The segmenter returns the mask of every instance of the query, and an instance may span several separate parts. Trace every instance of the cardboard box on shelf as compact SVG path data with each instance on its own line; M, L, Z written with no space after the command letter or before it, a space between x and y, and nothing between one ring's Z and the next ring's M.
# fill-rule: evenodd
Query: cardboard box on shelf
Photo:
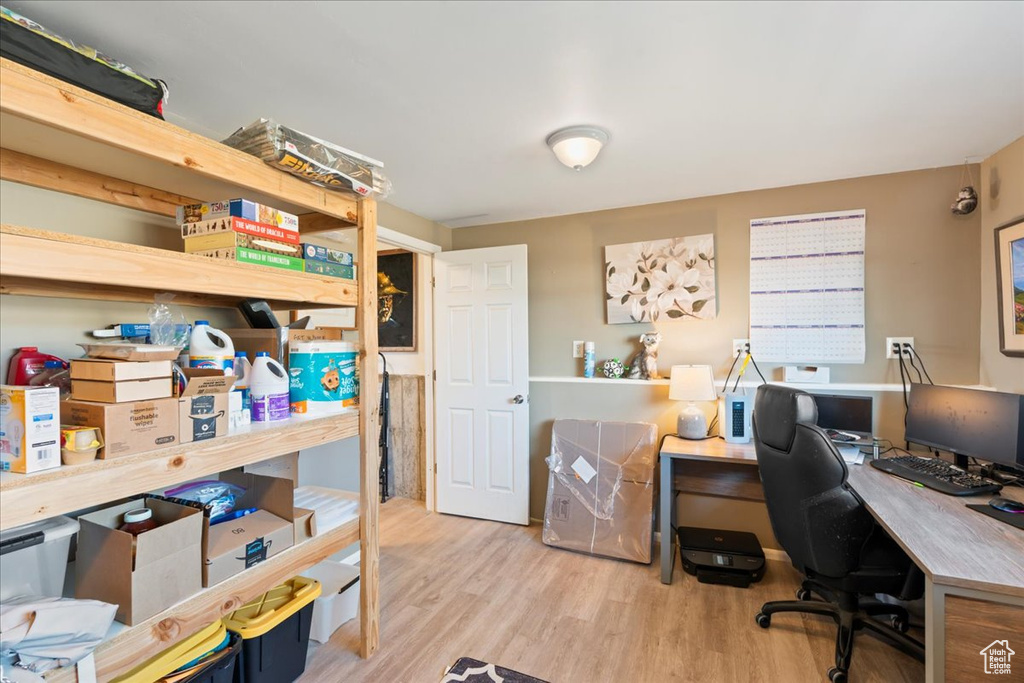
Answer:
M298 452L294 452L252 464L246 465L242 468L243 472L286 479L292 482L294 489L298 484Z
M355 266L343 265L314 260L306 260L304 263L304 269L306 273L321 275L346 279L355 279Z
M145 497L79 516L80 528L76 561L75 598L94 599L118 605L117 620L130 626L149 618L199 591L202 586L202 562L203 516L201 510L154 497ZM118 530L123 522L124 513L140 507L149 507L160 526L135 536Z
M219 249L210 249L194 252L197 255L218 259L265 266L295 271L304 271L304 262L301 258L252 249L244 247L228 247Z
M190 368L182 371L188 381L179 399L179 438L181 443L189 443L227 435L229 422L229 393L235 380L234 376L225 376L222 370Z
M55 387L32 387L3 385L0 389L0 470L21 473L30 473L59 467L61 463L60 446L60 412L59 389Z
M297 216L245 199L233 199L223 201L181 206L177 208L176 216L178 225L227 217L236 217L256 222L269 224L284 229L297 232L299 228Z
M102 359L83 358L70 360L70 379L89 380L107 382L115 382L159 378L170 378L172 374L172 361L167 360L159 361L121 361Z
M294 245L300 244L300 236L298 232L266 223L257 222L235 217L223 217L221 218L181 224L181 234L183 239L194 238L199 236L230 232L242 233Z
M205 253L211 250L229 249L234 247L238 247L301 258L302 253L300 246L239 232L220 232L194 237L189 237L183 240L185 253Z
M172 397L173 388L170 375L159 378L122 381L99 381L72 379L71 396L74 400L108 403L119 403L150 400Z
M354 258L352 253L329 248L319 245L307 243L302 243L303 255L306 260L313 260L349 266L354 265Z
M169 446L178 442L179 426L179 402L175 397L155 400L113 404L71 400L62 401L60 407L61 423L100 428L105 444L98 456L102 459L114 458Z
M288 354L287 350L289 343L313 341L340 341L342 337L342 331L336 328L296 330L284 327L275 329L237 328L223 330L232 340L236 351L245 351L248 355L250 362L255 360L257 352L264 351L287 368L288 364Z
M657 454L657 428L654 424L560 419L555 421L552 434L551 454L548 459L549 477L542 541L548 545L590 554L650 563L651 553L654 489L653 477Z
M221 473L220 479L244 488L245 492L236 499L235 510L257 507L258 511L235 520L210 526L208 512L204 512L203 525L203 587L212 586L291 547L296 540L297 516L300 524L309 524L305 519L308 512L294 507L293 486L290 480L240 472L236 470Z

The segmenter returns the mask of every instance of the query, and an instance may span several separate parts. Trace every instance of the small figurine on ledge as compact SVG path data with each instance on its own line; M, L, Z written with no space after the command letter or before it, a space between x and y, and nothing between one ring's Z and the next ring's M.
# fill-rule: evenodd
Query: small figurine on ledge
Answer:
M640 336L641 349L629 362L629 372L627 376L630 379L640 379L647 380L660 378L657 368L657 361L658 347L663 338L660 332L653 333L645 333Z
M618 379L622 377L626 369L622 362L616 358L605 360L602 367L602 371L605 377L612 379Z

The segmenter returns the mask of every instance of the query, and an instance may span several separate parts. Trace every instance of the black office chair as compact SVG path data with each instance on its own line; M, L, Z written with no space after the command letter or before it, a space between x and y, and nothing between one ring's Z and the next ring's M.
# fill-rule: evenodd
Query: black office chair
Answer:
M758 464L773 532L795 567L806 577L794 601L765 602L755 619L759 626L768 629L773 613L794 612L831 616L838 625L834 667L827 672L832 683L846 683L856 630L867 628L912 656L924 660L924 645L904 634L910 624L905 608L876 600L874 594L886 594L906 600L919 598L923 592L923 575L895 542L879 526L847 483L848 469L834 445L817 425L817 410L812 396L802 391L774 385L763 385L757 391L753 416L753 433ZM890 616L888 624L879 621L878 616Z

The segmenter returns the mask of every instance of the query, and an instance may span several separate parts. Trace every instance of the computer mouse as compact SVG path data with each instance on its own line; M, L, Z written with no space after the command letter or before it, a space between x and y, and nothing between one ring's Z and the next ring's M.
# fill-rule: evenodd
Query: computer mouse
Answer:
M1007 498L999 497L990 499L989 504L992 508L1009 513L1024 513L1024 503L1018 502Z

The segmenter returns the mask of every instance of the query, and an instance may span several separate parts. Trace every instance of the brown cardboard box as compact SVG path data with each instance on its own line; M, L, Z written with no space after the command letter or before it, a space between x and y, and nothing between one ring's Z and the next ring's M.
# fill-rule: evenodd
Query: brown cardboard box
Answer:
M242 468L243 472L287 479L292 480L293 488L298 486L298 462L299 452L294 452L252 464L246 465Z
M298 452L294 452L260 462L247 465L241 468L241 472L286 479L292 482L293 489L298 486ZM294 540L296 544L315 536L317 532L314 511L297 507L294 510Z
M231 471L220 474L220 479L243 487L247 491L236 500L235 509L258 507L259 511L236 520L210 526L208 517L203 517L203 586L212 586L291 547L295 543L296 511L294 507L292 482L284 479Z
M172 382L169 374L167 377L124 381L99 381L72 379L71 397L77 400L110 403L119 403L167 398L172 397Z
M104 459L114 458L173 445L178 442L179 424L178 399L166 398L152 401L113 404L68 400L61 402L61 420L62 424L97 427L101 430L105 444L98 457Z
M232 340L235 350L247 352L250 363L254 361L257 352L264 351L287 368L288 362L287 344L295 342L320 341L341 341L342 333L340 329L335 328L321 329L293 330L286 328L271 329L237 328L224 330Z
M114 382L171 377L172 373L172 362L167 360L161 361L143 361L135 362L87 358L70 360L70 376L72 380L88 380L108 382Z
M188 382L179 400L179 435L181 443L188 443L223 436L228 433L228 395L235 380L234 376L225 376L222 370L212 369L186 369L182 371Z
M657 428L653 424L575 420L556 420L553 427L551 453L547 460L550 472L542 539L545 544L591 554L649 563L651 558L654 487L653 476L657 453Z
M134 500L79 517L80 525L76 563L75 597L81 599L95 599L118 605L116 619L130 626L139 623L199 591L202 586L202 511L153 497ZM141 507L149 507L160 526L135 537L134 567L132 534L116 530L122 524L124 512Z

